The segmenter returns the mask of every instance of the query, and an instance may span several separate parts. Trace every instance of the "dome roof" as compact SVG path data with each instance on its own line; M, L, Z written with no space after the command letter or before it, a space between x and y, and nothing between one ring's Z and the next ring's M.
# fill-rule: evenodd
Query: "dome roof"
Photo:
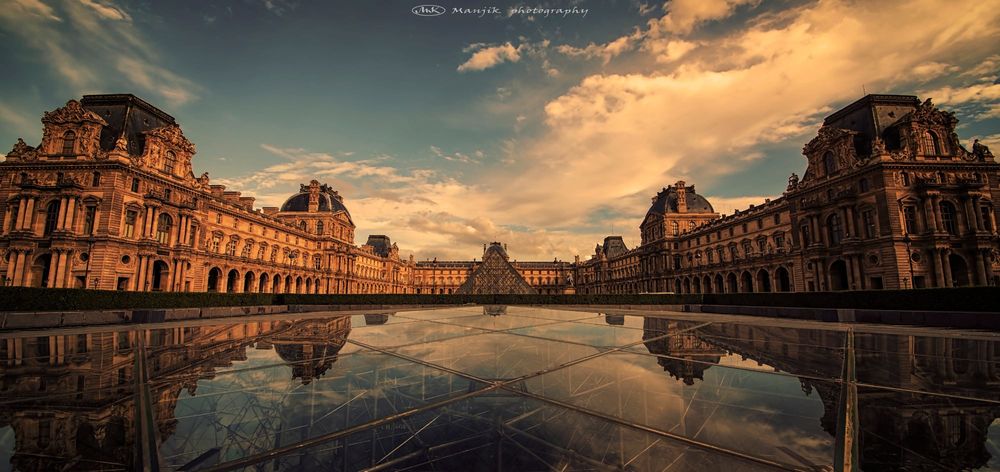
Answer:
M318 195L318 211L335 213L343 211L350 217L349 211L343 203L342 198L338 193L326 185L319 185L315 180L309 185L302 185L299 192L288 198L280 208L281 212L309 212L310 193L315 191Z
M672 213L681 213L678 209L678 194L676 185L661 190L653 200L653 202L647 214L653 213L657 214ZM707 199L702 196L695 193L694 186L684 187L684 196L686 203L686 213L715 213L714 209Z

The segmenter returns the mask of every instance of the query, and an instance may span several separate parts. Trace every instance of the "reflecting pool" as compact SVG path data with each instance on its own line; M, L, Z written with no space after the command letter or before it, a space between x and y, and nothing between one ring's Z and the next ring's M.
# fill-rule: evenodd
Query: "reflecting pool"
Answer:
M656 471L830 470L845 459L863 470L1000 470L1000 370L1000 333L824 323L702 314L573 311L530 307L467 307L347 316L325 313L0 333L0 470L54 471L61 470L615 470Z

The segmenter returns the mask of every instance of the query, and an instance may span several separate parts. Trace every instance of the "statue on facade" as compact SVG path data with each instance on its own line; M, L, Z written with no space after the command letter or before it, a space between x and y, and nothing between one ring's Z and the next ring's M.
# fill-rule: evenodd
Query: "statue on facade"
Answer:
M981 143L980 143L979 139L975 139L973 143L972 150L973 155L978 159L983 160L988 156L992 156L989 147Z
M796 189L799 183L799 178L797 174L793 172L789 178L788 181L788 185L786 189L788 191L790 191Z

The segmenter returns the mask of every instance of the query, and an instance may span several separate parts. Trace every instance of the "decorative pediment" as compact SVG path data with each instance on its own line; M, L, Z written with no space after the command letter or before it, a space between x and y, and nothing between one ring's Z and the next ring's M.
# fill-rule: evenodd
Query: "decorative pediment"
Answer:
M41 121L44 124L77 124L87 122L97 124L101 126L107 126L107 122L97 114L82 107L79 101L73 100L69 100L65 106L49 112L45 112Z
M803 155L810 156L819 153L821 153L846 141L851 144L854 135L858 134L856 131L824 125L820 129L817 136L804 146L803 151Z
M954 113L940 110L933 104L929 97L913 111L907 119L929 125L943 125L952 127L959 122Z
M827 153L832 153L836 161L836 169L840 171L865 165L868 156L859 156L854 144L855 138L859 133L853 130L838 128L824 125L818 132L817 136L804 146L803 153L807 158L807 168L801 180L796 187L800 188L808 185L819 176L826 176L825 171L819 172L825 168L824 157Z
M6 156L8 160L16 160L31 161L37 159L37 149L28 145L19 137L17 141L10 152Z
M183 134L179 125L173 124L153 129L144 133L148 142L150 138L157 139L174 150L184 152L192 155L196 153L195 146Z

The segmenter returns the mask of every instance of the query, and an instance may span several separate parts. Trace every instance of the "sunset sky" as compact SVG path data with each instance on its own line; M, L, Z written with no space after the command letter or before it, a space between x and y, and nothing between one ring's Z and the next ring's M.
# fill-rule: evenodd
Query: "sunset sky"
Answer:
M195 174L208 171L215 182L257 197L257 206L280 205L300 184L315 178L340 190L357 226L359 244L370 234L387 234L416 258L467 259L480 256L483 242L501 240L518 260L588 257L600 240L614 229L631 248L639 242L638 226L657 190L683 178L725 214L782 193L789 173L803 173L802 147L816 132L824 116L868 93L916 94L958 114L960 135L967 148L976 136L1000 151L1000 0L812 1L679 0L670 2L598 1L475 4L427 0L314 2L277 0L111 2L107 0L9 0L0 7L0 52L4 77L0 84L0 145L6 150L21 136L32 146L41 140L41 114L88 93L134 93L173 115L196 146ZM511 6L577 9L568 15L510 13ZM454 6L498 6L502 15L455 14ZM410 9L429 2L446 7L446 15L418 17Z

